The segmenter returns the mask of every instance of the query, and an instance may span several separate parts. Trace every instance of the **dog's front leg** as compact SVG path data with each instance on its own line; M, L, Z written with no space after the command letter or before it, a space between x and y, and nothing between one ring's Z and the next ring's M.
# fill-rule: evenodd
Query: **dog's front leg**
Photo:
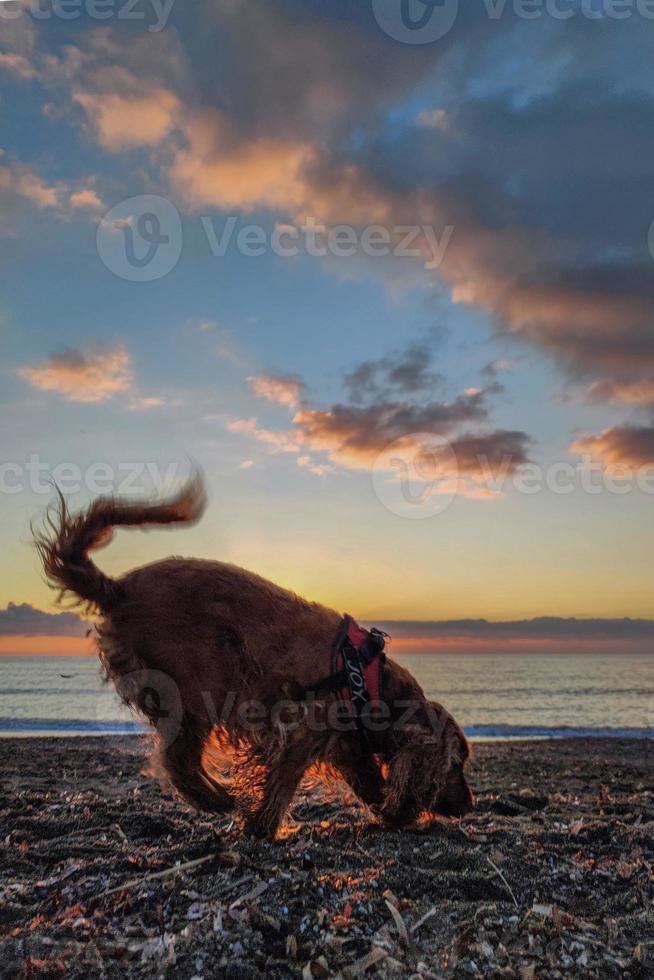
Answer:
M383 779L379 767L372 756L362 745L358 736L341 736L330 747L327 754L327 761L332 764L358 797L368 806L380 805L383 800Z
M384 802L378 813L388 827L397 828L404 826L414 821L420 810L414 789L414 782L415 774L420 764L419 757L421 746L409 743L401 747L390 759L384 789Z
M245 830L255 837L273 839L305 771L317 758L320 746L304 728L301 734L297 732L292 740L273 746L272 751L267 752L267 774L264 781L261 802L246 820Z

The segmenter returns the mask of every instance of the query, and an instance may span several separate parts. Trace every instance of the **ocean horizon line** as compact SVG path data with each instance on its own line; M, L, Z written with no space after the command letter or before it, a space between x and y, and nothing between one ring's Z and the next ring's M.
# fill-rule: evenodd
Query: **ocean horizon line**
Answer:
M654 730L650 728L573 726L506 725L502 724L492 725L463 725L466 736L473 740L513 740L581 738L654 739ZM71 719L59 720L35 718L18 719L0 718L0 738L9 738L17 736L48 737L87 736L123 736L148 734L151 730L148 726L137 721L98 721L83 719Z

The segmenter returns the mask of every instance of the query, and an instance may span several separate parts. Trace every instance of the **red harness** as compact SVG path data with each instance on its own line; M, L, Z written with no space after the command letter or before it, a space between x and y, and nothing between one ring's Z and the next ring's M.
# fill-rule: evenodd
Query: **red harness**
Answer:
M350 700L355 703L359 695L363 693L365 701L379 702L381 692L381 675L385 657L383 652L385 644L385 634L376 629L369 631L362 628L347 614L332 654L332 673L338 675L345 670L347 683L340 690L341 700Z
M331 663L332 673L312 688L312 693L317 694L328 690L337 693L340 701L351 704L359 730L365 737L367 733L363 725L363 713L369 710L374 717L376 710L376 706L381 699L382 673L385 657L384 650L386 634L375 628L369 631L362 628L349 615L345 615L332 650Z

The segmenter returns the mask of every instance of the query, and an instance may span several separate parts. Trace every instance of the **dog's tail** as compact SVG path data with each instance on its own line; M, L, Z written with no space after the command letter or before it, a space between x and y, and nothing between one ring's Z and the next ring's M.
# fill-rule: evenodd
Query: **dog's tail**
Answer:
M174 497L157 502L122 501L118 498L106 497L97 499L83 512L71 516L62 494L58 489L58 505L47 512L41 529L32 531L48 582L51 586L59 591L59 599L67 592L75 593L79 601L107 613L122 596L122 588L119 582L105 575L89 558L88 552L109 542L112 535L112 528L118 526L140 526L191 523L198 520L204 511L206 500L203 480L199 473L195 473Z

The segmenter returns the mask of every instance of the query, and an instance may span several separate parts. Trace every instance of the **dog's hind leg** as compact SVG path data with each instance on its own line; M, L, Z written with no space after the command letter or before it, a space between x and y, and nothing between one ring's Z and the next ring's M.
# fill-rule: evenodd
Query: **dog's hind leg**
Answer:
M234 808L236 802L223 786L204 771L202 764L203 745L209 731L186 716L176 737L170 744L160 748L158 760L163 768L169 781L180 796L197 809L218 813L228 812Z

